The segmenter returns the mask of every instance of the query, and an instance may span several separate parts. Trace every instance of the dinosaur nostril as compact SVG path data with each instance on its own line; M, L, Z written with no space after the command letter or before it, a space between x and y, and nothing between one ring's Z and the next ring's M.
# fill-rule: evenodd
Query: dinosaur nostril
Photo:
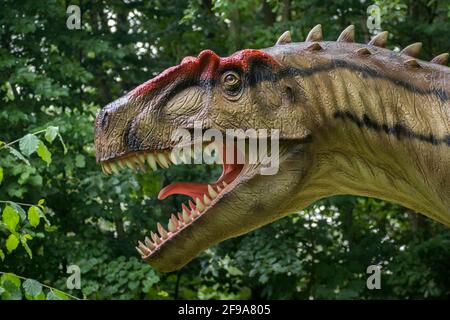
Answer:
M105 111L102 117L101 122L101 126L104 130L108 124L109 116L109 112L107 111Z

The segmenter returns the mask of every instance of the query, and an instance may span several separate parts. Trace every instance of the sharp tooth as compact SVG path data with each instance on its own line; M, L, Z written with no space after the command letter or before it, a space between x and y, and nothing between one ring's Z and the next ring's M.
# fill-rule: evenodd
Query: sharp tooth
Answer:
M170 151L166 151L165 153L164 151L164 155L166 159L169 166L173 163L172 162L170 155L171 153Z
M199 197L198 199L197 197L196 202L196 206L199 211L203 211L205 208L202 203Z
M188 223L190 220L190 218L186 211L183 209L182 214L183 219L185 223Z
M167 232L162 226L159 222L157 225L157 227L158 231L161 236L164 240L168 238L168 236Z
M146 170L145 164L141 162L140 163L140 159L139 161L137 157L135 160L140 170L140 171L145 172Z
M174 233L177 229L174 224L171 218L168 223L168 230L173 233L173 231Z
M216 198L217 194L211 186L212 185L208 185L208 189L209 195L210 195L212 199Z
M181 214L181 213L178 212L177 215L178 215L178 219L181 225L182 224L184 223L183 218Z
M145 257L145 255L141 250L139 247L135 247L135 248L142 257Z
M106 174L109 174L107 175L111 174L112 170L111 172L111 168L109 164L110 163L106 163L105 162L104 167Z
M147 256L148 255L151 253L151 250L144 245L141 241L137 242L139 243L139 247L143 253L144 252Z
M190 221L189 216L190 218L190 211L186 206L185 204L182 204L182 215L183 219L185 222L189 222Z
M145 164L145 155L146 154L140 153L137 157L140 162L140 163Z
M156 247L152 241L147 237L145 237L145 243L148 248L152 250L154 250Z
M204 203L205 205L209 205L211 202L211 201L207 195L205 193L204 198Z
M157 159L160 165L164 168L168 168L169 166L169 164L168 164L166 159L163 153L158 153L157 155Z
M220 186L216 186L216 188L219 193L223 190Z
M119 167L121 168L119 169L124 169L126 167L124 162L122 159L117 162Z
M116 163L110 163L110 167L113 173L114 172L115 174L119 174L119 172L118 167Z
M223 186L224 188L228 186L228 185L224 180L223 182Z
M190 206L191 210L195 210L196 208L195 204L190 200L189 200L188 204L189 202L189 208Z
M179 224L177 219L175 215L173 214L172 213L171 218L172 222L177 229L179 226Z
M150 154L148 154L147 157L147 161L150 166L154 172L155 171L157 170L157 166L154 155Z
M125 164L126 162L127 167L133 170L135 170L136 166L132 160L133 159L125 159Z
M193 210L192 212L191 210L191 215L192 219L194 219L201 214L199 212L198 210Z
M159 237L153 232L151 232L151 237L154 243L159 244L161 243L161 241Z
M190 211L188 207L183 203L182 206L182 210L185 211L186 211L186 213L190 214Z
M107 174L105 168L104 164L101 165L102 171L104 174Z

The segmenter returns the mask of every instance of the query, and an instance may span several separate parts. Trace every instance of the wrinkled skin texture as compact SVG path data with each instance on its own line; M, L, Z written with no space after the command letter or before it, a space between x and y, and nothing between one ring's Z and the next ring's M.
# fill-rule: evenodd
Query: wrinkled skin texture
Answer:
M178 128L193 128L195 121L202 121L203 128L230 129L280 129L280 167L277 175L259 175L258 165L246 164L240 174L212 203L204 213L187 227L178 232L149 254L144 254L144 259L159 271L178 270L199 253L214 244L248 232L301 209L322 198L342 194L370 196L401 204L450 226L450 68L412 58L413 50L399 54L383 48L382 39L369 45L352 43L353 31L346 29L338 42L324 42L317 26L304 43L293 43L283 40L273 47L260 50L244 50L226 58L220 58L209 50L202 51L197 58L188 57L179 65L170 69L107 106L98 114L95 125L95 143L98 162L106 163L145 151L172 149L171 135ZM241 84L231 92L223 78L231 70L238 75Z

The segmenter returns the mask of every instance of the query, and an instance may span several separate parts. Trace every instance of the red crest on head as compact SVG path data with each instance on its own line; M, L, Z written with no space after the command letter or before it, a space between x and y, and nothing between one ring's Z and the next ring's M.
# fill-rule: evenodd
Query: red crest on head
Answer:
M158 90L166 86L175 81L200 79L204 80L213 79L217 77L216 71L231 68L237 68L241 69L245 72L249 71L253 62L257 61L268 65L274 67L278 66L278 63L269 55L259 50L251 49L245 49L225 58L221 58L211 50L204 50L196 57L189 56L184 58L179 65L171 67L167 69L155 77L151 79L132 90L129 94L133 96L139 96L151 91Z

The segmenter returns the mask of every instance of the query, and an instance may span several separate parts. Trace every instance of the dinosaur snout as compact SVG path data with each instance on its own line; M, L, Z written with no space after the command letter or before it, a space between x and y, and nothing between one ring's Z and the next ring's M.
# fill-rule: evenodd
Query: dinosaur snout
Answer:
M100 110L96 117L94 131L94 139L97 161L103 161L120 153L125 151L122 137L123 135L123 128L126 128L129 115L133 108L130 104L130 99L128 96L124 96L110 103Z

